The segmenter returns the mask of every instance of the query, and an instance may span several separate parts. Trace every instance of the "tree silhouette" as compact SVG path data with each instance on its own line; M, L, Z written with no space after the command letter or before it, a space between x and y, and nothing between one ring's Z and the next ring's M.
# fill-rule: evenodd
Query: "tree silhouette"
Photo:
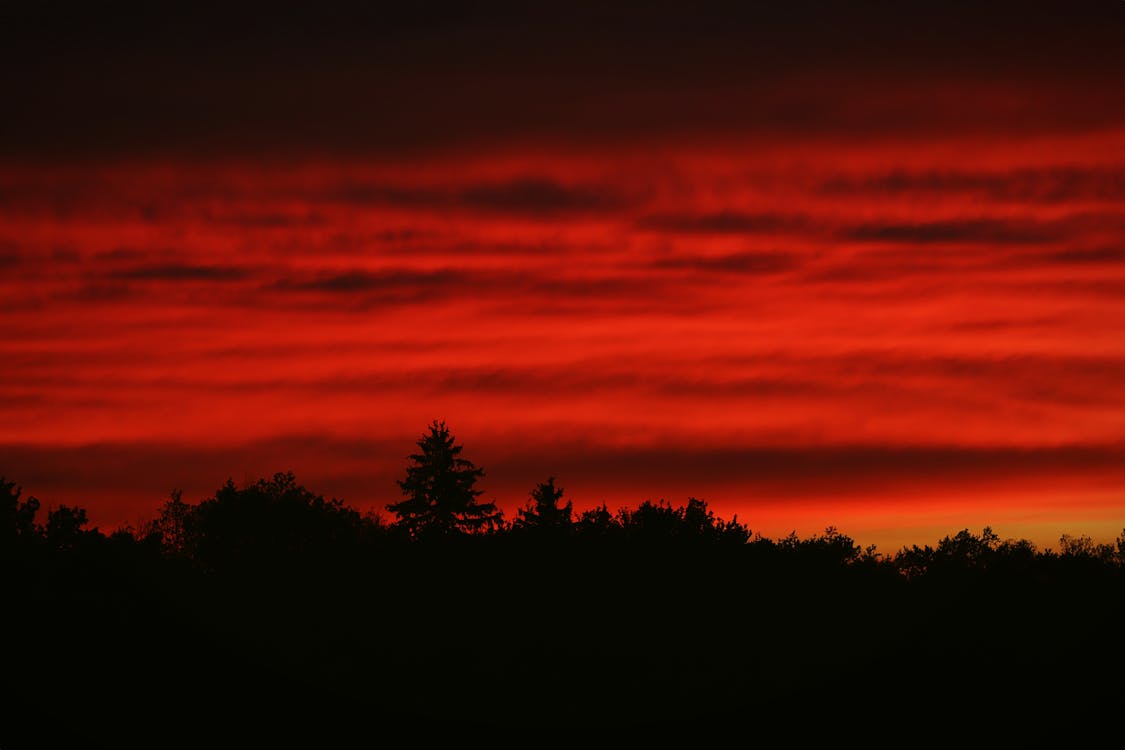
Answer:
M312 492L297 482L293 472L281 472L239 488L229 479L213 496L193 507L178 508L179 497L176 493L162 512L161 521L168 521L171 513L183 513L181 530L183 547L208 569L248 566L258 567L312 565L345 554L361 542L364 523L361 514L336 498L327 499Z
M498 528L502 522L502 512L491 502L484 503L476 501L482 491L474 488L475 481L483 475L483 471L461 456L463 447L457 444L444 421L435 420L417 443L421 452L410 455L405 479L397 481L406 500L386 505L387 509L399 516L395 525L413 535L471 533Z
M621 530L621 526L605 504L600 505L582 512L576 525L577 532L588 538L605 538Z
M38 533L35 517L40 507L40 501L33 496L21 502L22 489L13 482L8 481L0 475L0 538L28 540L34 538Z
M87 512L84 508L62 505L49 512L45 529L46 540L51 547L60 550L71 550L87 532L84 527L88 524Z
M159 541L161 547L166 553L176 556L184 556L187 552L195 507L182 501L182 490L175 489L170 493L170 498L161 508L156 519L149 523L141 532L145 535L154 535Z
M749 530L737 521L737 517L728 522L716 517L703 500L691 497L686 506L673 506L663 499L658 502L645 501L635 509L622 508L617 515L617 521L626 533L627 537L636 541L665 543L669 542L703 544L723 543L741 545L746 543L750 536Z
M800 539L795 532L780 540L778 544L779 549L795 554L806 563L825 565L842 565L854 563L862 558L865 552L852 538L842 533L835 526L828 526L822 535L814 535L806 539ZM874 548L869 548L866 554L874 556Z
M568 501L565 505L560 505L564 490L556 486L554 476L540 483L531 491L529 500L525 508L518 509L518 517L515 523L516 528L563 530L570 527L572 523L572 503Z

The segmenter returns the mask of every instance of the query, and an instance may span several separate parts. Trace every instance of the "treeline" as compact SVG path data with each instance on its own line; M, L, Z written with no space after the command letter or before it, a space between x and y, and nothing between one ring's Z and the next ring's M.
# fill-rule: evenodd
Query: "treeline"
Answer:
M362 514L339 499L327 499L298 484L293 473L279 473L241 487L228 480L214 495L195 504L185 502L177 489L159 508L152 520L106 533L89 526L86 509L63 504L44 514L36 497L22 499L19 485L0 476L0 528L8 555L96 554L100 551L130 549L197 566L200 571L313 565L408 547L464 546L557 551L562 547L634 550L710 549L738 550L744 559L806 568L843 566L893 572L907 578L958 571L1061 572L1070 569L1087 575L1097 569L1113 572L1125 566L1125 530L1111 543L1097 543L1087 535L1061 535L1058 549L1041 549L1027 539L1002 539L987 526L978 535L967 528L939 540L936 545L908 546L890 554L879 553L874 545L863 547L833 526L803 539L795 532L776 540L756 533L740 521L719 519L702 500L690 497L684 505L650 501L612 511L604 505L575 514L552 477L535 487L510 523L497 512L488 528L469 531L446 528L438 531L406 521L388 522L380 514Z
M700 500L575 511L551 477L538 484L510 520L474 487L482 472L468 460L443 423L435 422L418 442L386 519L315 494L286 472L238 487L232 481L194 504L175 492L144 525L106 533L90 528L84 509L66 505L46 512L11 480L0 480L0 545L5 679L0 709L0 747L347 745L455 740L529 743L678 741L689 746L749 741L926 738L927 742L1040 741L1056 735L1067 747L1118 727L1125 656L1119 640L1125 613L1125 533L1110 545L1064 535L1057 551L966 529L928 545L882 555L833 528L808 537L765 538L736 519L721 520Z

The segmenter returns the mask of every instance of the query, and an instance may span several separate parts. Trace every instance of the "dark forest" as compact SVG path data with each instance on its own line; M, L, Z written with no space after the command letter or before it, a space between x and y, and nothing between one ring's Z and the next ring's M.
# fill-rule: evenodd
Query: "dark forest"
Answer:
M473 486L483 471L467 459L444 423L434 422L419 440L387 515L363 515L342 501L318 496L286 472L239 487L230 481L194 505L175 490L148 523L107 533L88 527L84 509L62 505L46 513L11 480L0 481L5 642L3 747L220 746L297 741L323 745L455 738L527 742L668 739L744 743L773 737L908 744L990 738L1009 741L1090 736L1114 725L1121 710L1121 625L1125 602L1125 531L1112 545L1064 534L1057 551L967 528L929 545L882 554L832 527L812 537L765 538L737 519L718 519L703 500L574 511L553 477L539 483L510 521Z

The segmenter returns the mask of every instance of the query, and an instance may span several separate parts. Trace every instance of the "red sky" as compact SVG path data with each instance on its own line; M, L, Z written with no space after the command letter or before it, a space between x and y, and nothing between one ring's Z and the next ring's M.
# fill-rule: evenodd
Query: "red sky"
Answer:
M103 528L150 515L174 486L196 501L222 484L291 469L307 487L367 509L393 502L413 443L432 419L445 419L484 474L486 495L513 513L535 483L553 474L578 508L699 497L768 536L815 532L830 524L885 551L983 525L1048 546L1066 531L1109 540L1125 527L1125 102L1120 90L1122 9L1108 6L1062 20L1046 4L1004 28L999 11L963 28L958 18L866 17L876 25L769 10L680 28L668 11L638 29L613 17L551 18L402 18L383 26L327 22L312 36L292 17L252 31L143 19L123 28L25 18L20 75L4 74L22 106L6 127L0 174L0 472L49 504L80 503Z

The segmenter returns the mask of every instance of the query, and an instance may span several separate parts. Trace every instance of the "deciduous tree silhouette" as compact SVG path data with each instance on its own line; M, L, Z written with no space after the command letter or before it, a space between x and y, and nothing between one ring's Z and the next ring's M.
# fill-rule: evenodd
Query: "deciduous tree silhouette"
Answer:
M61 505L57 508L49 512L45 529L46 540L51 547L60 550L71 550L87 532L84 527L88 524L87 514L85 508Z
M844 565L856 562L864 555L864 550L850 537L842 533L833 526L828 526L822 535L815 535L803 540L794 532L779 541L778 546L781 550L795 554L805 563L817 565ZM867 549L867 555L874 555L874 548Z
M193 507L177 508L178 496L174 494L171 503L165 505L161 520L170 521L168 515L183 513L179 530L185 533L181 541L188 552L207 568L222 568L248 566L266 567L310 565L339 556L360 543L364 523L360 514L336 498L326 500L298 483L292 472L278 473L268 480L264 478L240 488L229 479L212 497Z
M478 502L481 491L474 488L476 480L483 475L483 470L461 456L463 447L457 444L444 421L435 420L417 442L420 452L409 456L411 464L407 469L406 478L397 482L407 499L385 506L399 517L395 525L413 535L472 533L500 528L503 514L492 502Z
M607 504L603 503L600 505L582 512L575 526L580 535L588 539L605 539L621 531L621 526L609 510Z
M13 482L7 481L4 477L0 477L0 538L27 540L34 538L39 532L35 522L35 517L40 507L40 501L33 496L21 502L20 497L22 490Z
M188 548L195 507L182 501L182 490L175 489L170 493L170 498L161 508L157 517L142 530L143 536L154 535L159 541L161 548L168 554L175 556L182 556L188 553Z
M728 522L716 517L703 500L691 497L686 506L674 506L664 500L658 502L646 501L635 509L622 509L618 512L617 521L624 530L628 538L639 541L703 544L725 543L739 545L745 544L750 536L750 531L735 518Z

